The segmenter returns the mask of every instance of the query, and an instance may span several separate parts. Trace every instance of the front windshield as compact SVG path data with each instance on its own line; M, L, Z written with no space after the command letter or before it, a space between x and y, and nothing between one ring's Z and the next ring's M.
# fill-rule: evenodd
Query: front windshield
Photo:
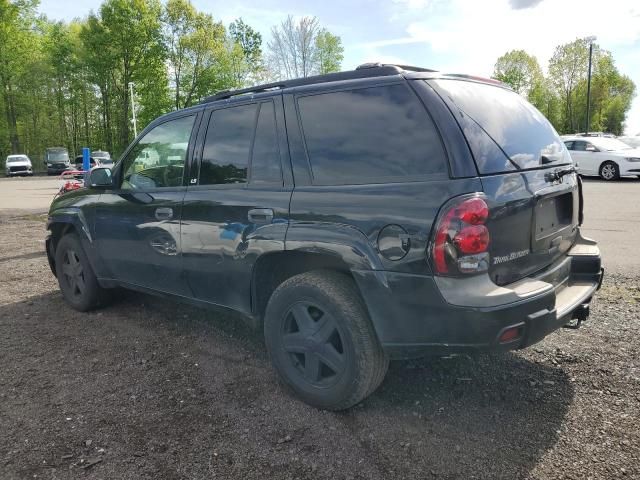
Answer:
M21 162L27 160L27 157L25 156L14 156L12 157L8 157L7 159L7 163L14 163Z
M48 160L49 162L62 161L68 161L69 157L67 152L49 152L48 155Z
M627 150L632 148L632 147L617 139L602 137L604 138L590 139L590 141L597 147L602 150L608 151Z

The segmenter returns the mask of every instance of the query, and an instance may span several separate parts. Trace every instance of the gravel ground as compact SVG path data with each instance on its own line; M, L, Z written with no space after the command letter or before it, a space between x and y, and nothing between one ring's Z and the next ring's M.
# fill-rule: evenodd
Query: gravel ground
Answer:
M461 356L392 364L383 386L362 404L345 413L320 412L291 398L278 384L268 364L262 340L233 316L203 311L144 295L122 292L114 306L89 314L76 313L64 304L43 252L44 216L12 216L5 212L0 221L0 478L193 479L227 478L340 479L585 479L640 478L640 348L637 341L640 331L640 280L610 275L593 305L591 320L578 331L560 330L529 350L499 355Z

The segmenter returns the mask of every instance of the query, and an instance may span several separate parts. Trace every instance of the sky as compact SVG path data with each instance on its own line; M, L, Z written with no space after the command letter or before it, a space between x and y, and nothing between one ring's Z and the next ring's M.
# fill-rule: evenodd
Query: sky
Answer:
M599 45L612 53L619 70L632 78L639 90L627 117L626 134L640 134L640 0L484 0L397 0L377 1L355 0L244 0L240 1L218 0L191 0L198 9L209 13L227 25L239 16L263 35L263 44L269 39L271 28L290 14L297 16L316 16L324 27L341 37L345 51L343 69L351 69L364 62L394 63L420 66L447 72L491 76L497 57L512 49L523 49L536 56L544 70L556 46L584 36L595 36ZM41 0L40 12L54 19L68 20L84 16L99 8L101 0Z

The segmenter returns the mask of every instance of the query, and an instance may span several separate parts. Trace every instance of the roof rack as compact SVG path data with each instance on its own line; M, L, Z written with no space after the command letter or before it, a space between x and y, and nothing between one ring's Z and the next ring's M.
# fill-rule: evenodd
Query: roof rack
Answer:
M419 67L406 65L394 64L383 64L378 62L376 63L365 63L358 66L355 70L360 70L373 68L388 67L396 67L400 69L405 71L418 72L437 72L437 70L430 69Z
M423 68L402 65L398 65L375 63L367 63L359 66L354 70L332 73L276 82L235 90L225 90L213 95L207 97L200 103L202 104L246 94L260 93L268 91L313 84L380 76L390 76L399 74L404 71L421 72L433 72L437 71Z

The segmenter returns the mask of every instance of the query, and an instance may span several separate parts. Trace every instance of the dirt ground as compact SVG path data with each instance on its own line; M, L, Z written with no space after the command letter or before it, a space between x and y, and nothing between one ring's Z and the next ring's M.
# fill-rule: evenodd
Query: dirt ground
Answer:
M203 311L139 294L121 292L114 306L89 314L76 313L64 304L43 252L44 216L12 216L6 211L0 214L0 480L35 478L144 479L416 479L589 479L640 478L640 279L609 275L593 306L591 320L578 331L560 330L529 350L500 355L460 356L393 364L381 388L362 404L345 413L324 413L294 400L279 386L269 366L261 339L231 315Z

